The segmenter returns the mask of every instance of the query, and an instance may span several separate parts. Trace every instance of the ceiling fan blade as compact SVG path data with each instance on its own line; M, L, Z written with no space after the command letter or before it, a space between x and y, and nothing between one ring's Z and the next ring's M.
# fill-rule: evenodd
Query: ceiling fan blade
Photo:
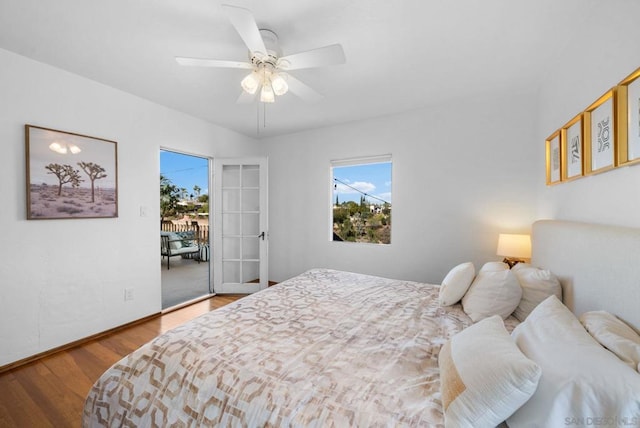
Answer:
M253 103L258 95L258 91L257 90L255 94L250 94L243 90L238 98L236 102L238 104L246 104Z
M253 69L253 65L247 62L229 61L225 60L205 59L198 58L180 57L175 57L176 61L181 65L186 66L213 67L226 68L249 69Z
M290 75L287 75L286 81L287 81L289 91L295 95L308 102L317 102L323 99L324 97L313 89L304 83Z
M346 60L343 48L340 44L336 44L286 56L279 59L278 67L287 70L293 70L318 67L345 63Z
M247 9L230 5L222 5L223 10L225 11L231 22L249 50L253 53L258 52L264 56L267 52L264 42L260 34L259 29L251 12Z

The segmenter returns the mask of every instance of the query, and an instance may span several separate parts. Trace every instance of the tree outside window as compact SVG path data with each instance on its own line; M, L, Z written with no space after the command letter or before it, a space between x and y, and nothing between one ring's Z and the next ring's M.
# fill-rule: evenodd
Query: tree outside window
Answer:
M391 197L392 169L391 156L386 155L377 157L336 161L331 161L332 197L332 204L331 235L333 241L338 241L383 244L391 244Z

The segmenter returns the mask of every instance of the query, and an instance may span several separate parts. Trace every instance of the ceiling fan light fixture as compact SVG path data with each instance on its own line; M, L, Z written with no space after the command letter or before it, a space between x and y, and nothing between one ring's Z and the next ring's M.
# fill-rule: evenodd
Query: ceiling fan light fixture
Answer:
M287 73L291 71L341 64L345 63L345 55L341 44L334 44L289 55L282 56L282 51L279 46L277 34L271 30L259 28L251 11L241 7L223 4L222 8L248 50L249 62L200 58L176 57L178 64L186 66L243 69L250 73L240 81L243 92L237 102L242 104L252 102L257 99L257 91L260 90L259 101L265 103L274 103L276 96L284 95L290 92L304 100L313 102L323 98L317 91Z
M257 72L253 71L253 72L247 75L241 82L241 86L245 92L251 94L255 94L258 88L261 84L261 80Z
M263 84L260 96L260 101L266 103L271 103L275 102L275 96L274 91L271 85L267 82L264 83L266 84Z
M288 91L288 85L282 73L275 73L271 78L271 85L276 96L280 96L286 94Z

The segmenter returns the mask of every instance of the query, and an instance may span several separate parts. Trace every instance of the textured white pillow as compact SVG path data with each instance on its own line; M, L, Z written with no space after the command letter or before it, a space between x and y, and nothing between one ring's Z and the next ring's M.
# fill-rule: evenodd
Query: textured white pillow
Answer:
M605 311L592 311L584 313L580 318L580 321L588 332L602 345L618 356L621 360L636 370L640 367L640 336L629 326L615 316Z
M586 426L589 417L595 427L597 421L625 421L635 427L640 421L640 375L595 341L583 327L575 316L554 296L550 296L533 310L525 322L515 328L512 335L521 351L540 366L542 373L537 390L530 399L506 421L510 428L526 427Z
M442 347L439 356L441 391L445 420L445 427L494 427L502 422L531 397L536 389L541 373L537 365L522 354L513 341L499 316L493 316L469 327L457 334Z
M479 272L483 272L502 271L509 270L509 266L506 263L502 262L486 262L481 268Z
M439 293L439 301L442 306L449 306L455 304L464 296L472 282L475 275L475 267L471 262L467 262L458 265L451 269L442 282Z
M514 316L520 321L524 321L531 311L540 303L551 295L555 295L562 301L562 289L559 281L555 275L549 271L540 269L533 267L523 267L515 270L515 266L513 271L523 291L521 300L514 312Z
M493 315L499 315L504 319L508 317L513 312L520 302L522 294L522 290L515 276L509 269L498 271L480 271L472 283L469 289L462 299L463 310L475 322Z

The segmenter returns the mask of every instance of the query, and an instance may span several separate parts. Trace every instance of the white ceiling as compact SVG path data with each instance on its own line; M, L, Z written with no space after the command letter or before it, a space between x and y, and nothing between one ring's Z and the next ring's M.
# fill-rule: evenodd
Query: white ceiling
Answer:
M600 0L262 0L54 0L0 0L0 47L122 90L253 137L266 137L407 111L449 99L500 91L536 88L566 48L582 36L583 24ZM266 127L257 124L258 115L257 104L236 105L244 70L183 67L174 62L175 55L244 61L248 53L243 42L220 8L224 2L251 9L259 26L277 32L284 55L337 43L344 47L347 61L344 65L292 72L296 77L326 96L318 104L308 104L291 94L280 97L266 108Z

